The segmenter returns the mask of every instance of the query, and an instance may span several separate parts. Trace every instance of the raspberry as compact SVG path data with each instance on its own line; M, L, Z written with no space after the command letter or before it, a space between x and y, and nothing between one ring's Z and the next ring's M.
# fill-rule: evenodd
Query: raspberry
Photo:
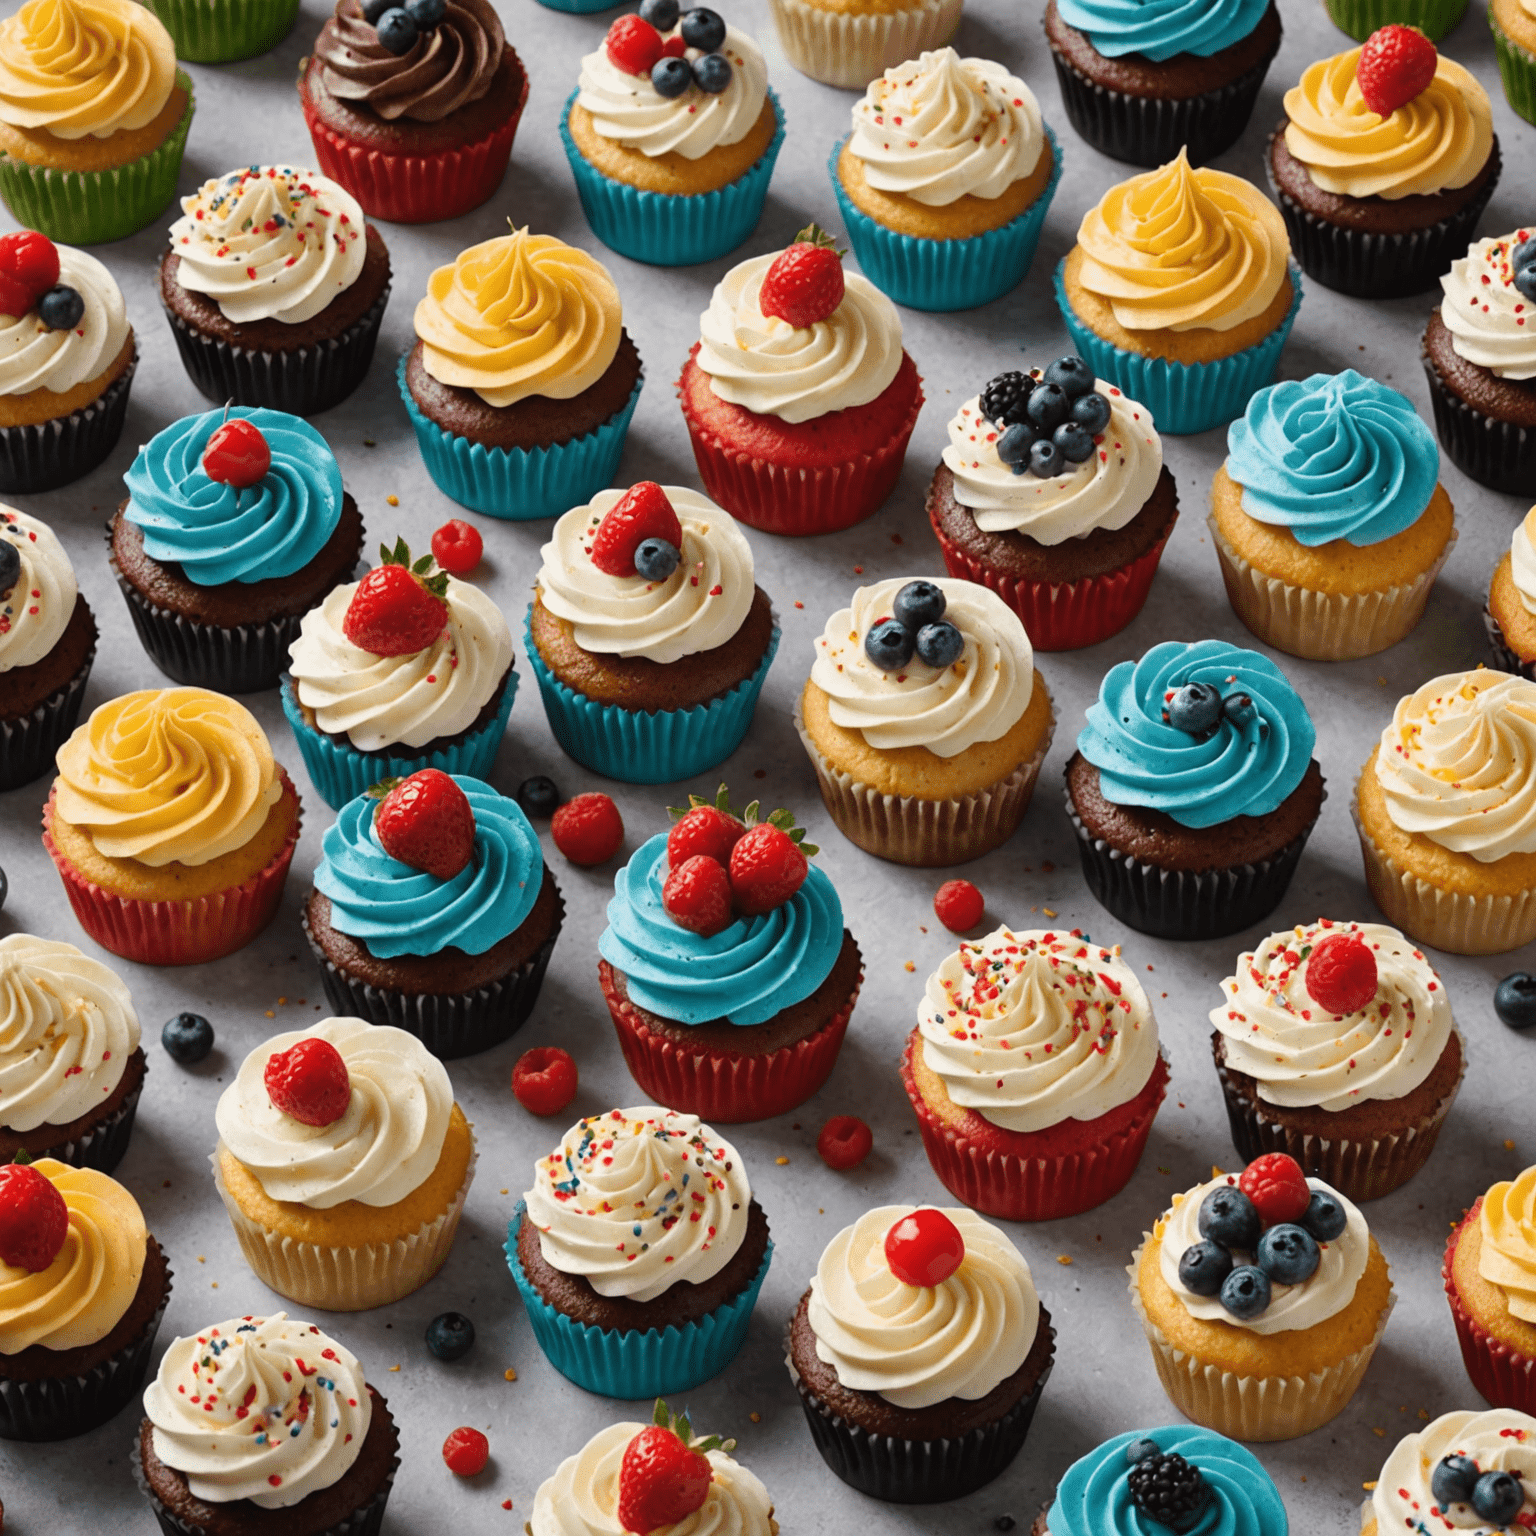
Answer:
M841 302L846 288L840 253L831 237L813 223L797 235L796 240L772 262L760 285L758 300L762 315L782 319L796 328L808 327L828 318Z
M970 881L955 879L944 882L936 893L933 904L936 917L950 931L958 934L968 932L979 924L984 914L985 900L981 892Z
M610 797L597 791L577 795L556 810L551 820L551 834L558 850L573 864L590 867L605 863L617 853L623 841L624 829L620 813Z
M606 37L605 48L608 56L617 69L629 74L648 76L653 66L662 55L663 41L656 28L637 15L630 14L619 18L611 26Z
M1367 39L1360 52L1356 69L1356 81L1367 107L1384 118L1422 93L1435 78L1438 56L1434 44L1416 28L1394 24L1379 29Z
M68 1209L61 1194L46 1175L33 1166L11 1163L0 1167L0 1262L38 1274L48 1269L63 1247L68 1231Z
M203 451L201 465L209 479L241 489L253 486L263 479L271 465L271 449L260 429L248 419L237 416L225 420L209 437Z
M704 856L724 865L728 862L732 851L747 829L739 819L723 810L711 805L701 805L690 809L672 827L667 840L668 863L675 869L694 856Z
M474 570L483 557L483 539L476 527L461 519L452 519L434 531L431 540L431 550L439 566L454 575L462 577Z
M730 855L729 868L731 890L737 910L746 915L758 915L771 911L791 899L803 883L808 872L807 858L793 839L779 827L763 822L749 829L736 843Z
M578 1085L577 1066L568 1052L556 1047L535 1047L523 1053L513 1067L511 1078L512 1090L519 1103L533 1115L552 1116L564 1110L575 1096Z
M682 535L681 524L663 488L655 482L644 481L634 484L603 517L593 535L590 554L594 567L606 574L618 577L636 576L635 554L641 544L649 538L659 539L676 549L681 549Z
M276 1053L268 1059L264 1073L264 1081L270 1100L278 1110L303 1124L318 1127L328 1126L341 1118L349 1107L351 1096L350 1080L344 1060L332 1044L318 1037L306 1037L287 1050Z
M699 853L670 869L663 888L663 908L679 927L708 937L723 931L732 922L732 885L726 869L717 859Z
M480 1473L485 1467L489 1458L489 1444L485 1434L468 1426L455 1429L445 1439L442 1450L443 1459L449 1470L457 1476L472 1477Z
M1315 944L1308 958L1305 982L1306 992L1320 1007L1337 1016L1351 1015L1367 1007L1377 995L1378 969L1374 954L1357 933L1332 933Z
M1297 1222L1310 1205L1312 1192L1300 1165L1286 1153L1268 1153L1250 1162L1238 1179L1238 1188L1250 1199L1266 1226Z
M39 298L59 283L60 265L57 247L48 237L35 231L23 230L0 236L0 273L16 284L27 296L23 309L13 312L19 316Z
M833 1117L826 1122L817 1138L817 1152L825 1164L836 1171L843 1171L855 1167L867 1157L872 1148L872 1133L868 1125L858 1116L844 1115Z
M369 793L374 794L388 786L374 814L373 829L381 845L391 857L445 881L451 879L470 864L474 853L476 827L473 810L465 793L453 777L437 769L423 769L398 782L385 781Z

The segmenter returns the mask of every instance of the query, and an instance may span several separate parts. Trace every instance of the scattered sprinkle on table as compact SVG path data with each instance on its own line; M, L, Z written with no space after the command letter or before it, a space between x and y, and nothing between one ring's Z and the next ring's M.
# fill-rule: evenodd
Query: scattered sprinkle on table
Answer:
M394 507L399 505L398 495L390 494L386 496L387 505Z
M777 1166L784 1166L789 1164L790 1160L787 1156L780 1156L775 1159Z
M504 1380L508 1382L515 1382L518 1378L515 1368L508 1367L504 1372Z

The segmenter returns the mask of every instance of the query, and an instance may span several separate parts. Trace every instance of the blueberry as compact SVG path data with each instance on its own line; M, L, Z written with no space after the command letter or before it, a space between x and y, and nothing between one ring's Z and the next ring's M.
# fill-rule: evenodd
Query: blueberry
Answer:
M1057 386L1071 399L1076 399L1093 391L1097 376L1088 363L1076 355L1067 355L1055 361L1046 368L1043 375L1044 384Z
M696 7L683 13L681 17L681 32L686 45L707 54L715 52L723 45L726 35L726 24L718 13L706 7Z
M634 563L638 575L652 582L666 581L679 566L681 555L677 547L665 540L655 537L650 537L641 541L635 550Z
M1192 1245L1185 1250L1179 1261L1178 1273L1181 1283L1193 1294L1207 1297L1217 1295L1234 1264L1231 1254L1218 1244L1207 1239Z
M362 0L361 9L362 18L369 24L376 26L380 16L394 4L394 0Z
M1040 478L1049 478L1062 472L1065 463L1061 451L1052 439L1042 437L1035 440L1031 445L1028 466L1031 473Z
M652 67L650 77L653 88L663 97L670 99L681 96L693 82L693 70L685 59L667 55L659 60Z
M7 539L0 539L0 598L9 593L21 575L21 562L19 548Z
M1536 264L1515 269L1512 279L1513 286L1527 301L1536 302Z
M1125 1458L1129 1464L1134 1465L1153 1456L1162 1455L1161 1449L1157 1442L1146 1436L1127 1443L1125 1450Z
M405 0L404 8L411 17L420 32L429 32L442 23L446 15L446 0Z
M915 632L927 625L935 624L944 617L947 601L943 591L936 583L926 580L915 580L902 585L893 599L893 613L897 620Z
M926 625L917 632L915 643L916 654L925 664L936 669L946 668L958 660L963 653L965 642L960 630L952 623L945 619L935 623Z
M376 31L380 45L393 55L400 56L408 53L417 41L419 35L416 23L405 9L396 6L385 10L378 20Z
M1197 1225L1201 1236L1227 1248L1251 1252L1257 1244L1263 1225L1258 1211L1245 1193L1234 1185L1221 1185L1206 1195L1198 1212Z
M1065 391L1056 385L1042 383L1034 389L1030 395L1026 408L1028 419L1041 431L1049 432L1069 418L1071 411L1071 402Z
M8 880L3 868L0 868L0 910L3 910L8 892Z
M1225 1310L1238 1319L1248 1319L1261 1315L1270 1305L1272 1294L1271 1281L1264 1271L1253 1265L1243 1265L1234 1268L1223 1283L1220 1293L1220 1302Z
M996 446L1000 461L1013 468L1015 474L1021 474L1029 464L1030 452L1037 435L1034 428L1025 421L1008 426L998 438Z
M1175 729L1198 735L1214 728L1221 717L1223 699L1215 685L1192 682L1179 687L1168 701L1168 721Z
M1478 1478L1471 1495L1471 1505L1481 1519L1495 1525L1505 1526L1511 1523L1520 1512L1524 1503L1524 1494L1521 1481L1509 1472L1500 1470L1485 1472Z
M163 1026L161 1039L163 1047L173 1060L183 1065L192 1065L204 1060L210 1053L214 1044L214 1031L208 1020L201 1015L184 1011L171 1019Z
M550 817L561 803L560 791L552 779L544 775L537 775L524 780L515 791L515 799L524 812L531 817Z
M1073 421L1069 420L1057 426L1052 436L1052 440L1061 453L1065 461L1072 464L1084 463L1092 458L1095 452L1094 436L1083 426Z
M730 84L732 76L732 66L725 56L715 51L704 55L693 61L692 72L694 80L700 90L708 94L719 94L725 91Z
M1494 1008L1501 1021L1508 1027L1520 1031L1536 1028L1536 974L1517 972L1503 978L1497 986L1494 997Z
M1329 1190L1314 1190L1308 1206L1301 1218L1301 1223L1312 1236L1321 1242L1333 1241L1342 1235L1347 1225L1347 1215L1341 1200Z
M866 636L865 651L870 661L883 671L894 671L904 666L911 659L915 646L915 638L911 631L894 618L886 618L873 625Z
M1442 1510L1453 1504L1470 1502L1481 1471L1473 1458L1460 1454L1452 1454L1443 1458L1436 1464L1431 1477L1431 1491L1436 1502Z
M1227 696L1222 700L1221 711L1223 717L1235 726L1240 728L1246 725L1256 717L1257 711L1254 702L1248 693L1238 692Z
M1298 1285L1311 1278L1321 1261L1317 1240L1303 1226L1292 1223L1277 1223L1263 1233L1259 1240L1256 1256L1260 1268L1277 1284Z
M82 319L85 307L83 297L75 288L62 284L45 292L36 304L39 318L45 326L56 331L73 329Z
M662 33L670 32L676 25L680 14L680 6L677 0L641 0L638 10L639 16Z
M434 1318L427 1327L425 1337L428 1348L438 1359L451 1362L461 1359L472 1347L475 1341L475 1328L469 1317L457 1312L446 1312Z
M1536 237L1519 243L1511 254L1512 280L1515 287L1526 299L1536 302Z
M1106 428L1110 420L1111 408L1107 398L1095 390L1081 396L1072 402L1071 419L1081 425L1091 434L1098 434Z

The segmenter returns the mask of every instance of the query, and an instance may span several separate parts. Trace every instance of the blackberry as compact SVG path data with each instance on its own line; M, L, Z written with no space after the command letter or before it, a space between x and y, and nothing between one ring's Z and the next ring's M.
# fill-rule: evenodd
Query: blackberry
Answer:
M982 391L979 403L982 415L988 420L1001 426L1013 425L1024 421L1027 402L1035 387L1035 381L1029 374L1019 371L1010 371L993 377Z
M1187 1531L1195 1525L1209 1500L1210 1490L1200 1471L1177 1452L1145 1457L1132 1466L1127 1476L1130 1494L1137 1507L1152 1520L1176 1532Z

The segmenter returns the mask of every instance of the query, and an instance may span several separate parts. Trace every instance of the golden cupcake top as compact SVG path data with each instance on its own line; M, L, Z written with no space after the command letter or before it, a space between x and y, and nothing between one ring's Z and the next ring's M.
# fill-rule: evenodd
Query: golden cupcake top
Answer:
M525 227L468 248L452 264L435 269L414 314L414 327L423 345L423 364L429 376L446 385L471 389L492 407L507 407L532 395L568 400L595 384L616 356L622 332L622 305L612 278L597 259L550 236L534 235Z
M1536 1166L1529 1167L1513 1180L1496 1183L1486 1192L1479 1215L1481 1244L1478 1262L1480 1277L1500 1290L1512 1315L1528 1323L1536 1323Z

